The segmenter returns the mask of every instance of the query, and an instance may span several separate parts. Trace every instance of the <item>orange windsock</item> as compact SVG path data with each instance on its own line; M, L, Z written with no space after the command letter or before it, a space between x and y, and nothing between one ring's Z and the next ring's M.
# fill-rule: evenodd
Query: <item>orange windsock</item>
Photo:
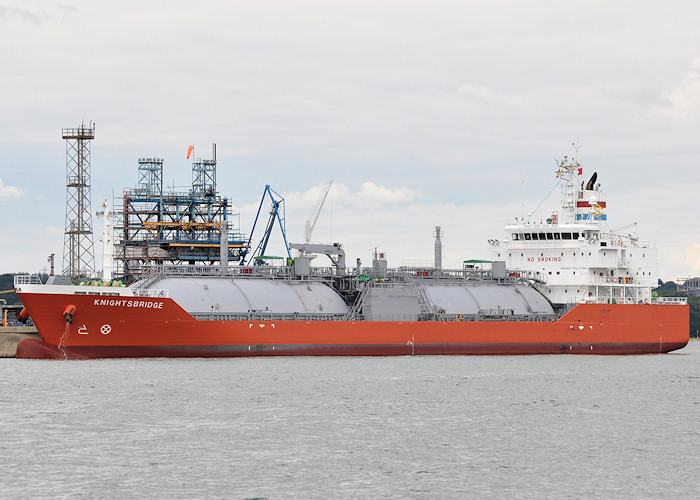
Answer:
M188 147L187 158L188 159L189 159L194 149L194 147L195 146L191 145Z

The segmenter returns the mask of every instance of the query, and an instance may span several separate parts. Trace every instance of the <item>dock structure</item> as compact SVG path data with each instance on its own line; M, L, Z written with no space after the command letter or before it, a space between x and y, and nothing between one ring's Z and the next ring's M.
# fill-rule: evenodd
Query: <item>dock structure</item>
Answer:
M700 277L694 277L692 278L689 277L685 278L679 278L677 281L678 285L677 286L678 291L682 291L691 295L700 296Z
M0 358L13 358L16 356L17 346L20 341L27 338L31 338L40 339L36 327L32 326L0 326Z
M115 214L115 278L130 282L145 274L152 264L172 264L213 265L217 262L227 266L229 261L238 261L247 241L231 224L233 213L228 198L220 196L216 187L216 151L214 146L212 159L192 159L192 188L187 192L176 192L174 188L168 193L163 188L163 160L159 158L140 158L138 162L139 186L124 191L121 200L115 200L114 206L123 206Z

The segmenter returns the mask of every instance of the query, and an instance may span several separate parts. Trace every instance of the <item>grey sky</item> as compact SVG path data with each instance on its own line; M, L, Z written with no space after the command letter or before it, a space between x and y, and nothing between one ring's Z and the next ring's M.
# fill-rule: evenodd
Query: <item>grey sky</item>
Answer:
M596 171L609 199L609 222L614 229L637 221L640 239L655 241L660 251L660 276L665 280L700 274L700 239L696 214L700 177L700 3L625 1L298 2L286 1L155 2L19 1L0 5L0 139L4 154L0 163L0 206L5 234L0 249L0 272L40 270L50 252L62 256L65 207L65 150L60 128L96 121L96 138L92 145L93 207L137 182L137 157L164 157L166 185L186 186L191 182L190 164L185 158L187 146L195 143L197 154L208 158L212 141L218 145L218 186L241 213L241 230L247 233L266 183L286 197L289 240L298 240L322 186L332 178L336 184L319 223L316 240L345 242L350 263L357 257L368 263L373 246L387 251L392 266L409 259L432 260L432 227L444 226L445 265L460 266L463 259L487 256L486 238L503 237L502 224L535 208L555 184L555 159L572 154L571 142L578 142L586 177ZM542 217L557 206L557 189L541 208Z

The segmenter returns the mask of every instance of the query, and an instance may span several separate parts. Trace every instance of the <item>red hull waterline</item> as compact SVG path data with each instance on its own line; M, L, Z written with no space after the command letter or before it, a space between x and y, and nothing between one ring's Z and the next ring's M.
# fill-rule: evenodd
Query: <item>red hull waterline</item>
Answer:
M572 354L639 354L664 353L683 348L689 340L689 310L687 305L635 304L578 304L556 322L487 321L430 321L398 322L342 321L197 321L170 298L146 298L106 301L86 296L28 293L20 295L43 340L27 339L18 344L16 357L28 359L73 359L162 357L322 356L471 355ZM73 322L68 324L62 316L68 304L75 306Z

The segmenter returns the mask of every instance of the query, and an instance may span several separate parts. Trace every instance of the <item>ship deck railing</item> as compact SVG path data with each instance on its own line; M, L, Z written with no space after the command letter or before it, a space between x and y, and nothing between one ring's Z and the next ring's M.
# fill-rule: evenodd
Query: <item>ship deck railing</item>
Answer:
M590 282L591 285L620 287L618 286L645 288L652 288L648 280L642 280L634 277L622 276L594 276ZM588 284L589 282L587 278L583 284Z
M18 288L19 285L42 284L42 282L39 276L35 274L23 274L19 275L14 275L14 288Z
M169 291L164 289L135 289L134 292L135 296L142 297L161 298L165 298L169 297Z
M231 278L235 277L248 278L252 277L287 278L294 277L293 268L288 266L240 266L236 265L224 266L184 265L157 265L147 271L143 277L227 277Z
M555 321L560 317L554 314L516 314L511 311L502 311L485 311L475 314L460 314L438 313L364 315L360 314L356 315L331 313L287 313L255 312L233 313L207 312L190 313L194 319L202 321L299 321L303 322L314 321L347 321L404 322L440 322L445 323L454 322L502 321L525 322L548 322Z
M669 297L655 297L652 301L652 303L660 304L679 305L684 305L688 304L688 297L673 297L667 296Z
M204 277L255 278L263 277L281 279L324 281L340 277L357 279L370 285L388 283L395 281L402 282L424 281L429 282L487 282L510 283L528 281L546 282L545 277L538 272L526 270L509 270L507 276L500 278L493 278L491 270L473 269L411 269L407 268L391 269L378 273L366 268L359 273L355 270L350 270L345 274L339 274L335 267L311 268L308 275L296 276L292 266L241 266L237 265L219 266L162 264L145 268L141 276L141 280L132 286L138 288L145 287L157 278L168 277Z
M677 305L686 305L688 301L687 297L657 297L650 299L652 300L632 297L623 297L617 296L613 297L607 296L592 296L579 301L582 303L591 304L635 304L639 305L646 304ZM571 301L570 304L575 304L575 301Z

